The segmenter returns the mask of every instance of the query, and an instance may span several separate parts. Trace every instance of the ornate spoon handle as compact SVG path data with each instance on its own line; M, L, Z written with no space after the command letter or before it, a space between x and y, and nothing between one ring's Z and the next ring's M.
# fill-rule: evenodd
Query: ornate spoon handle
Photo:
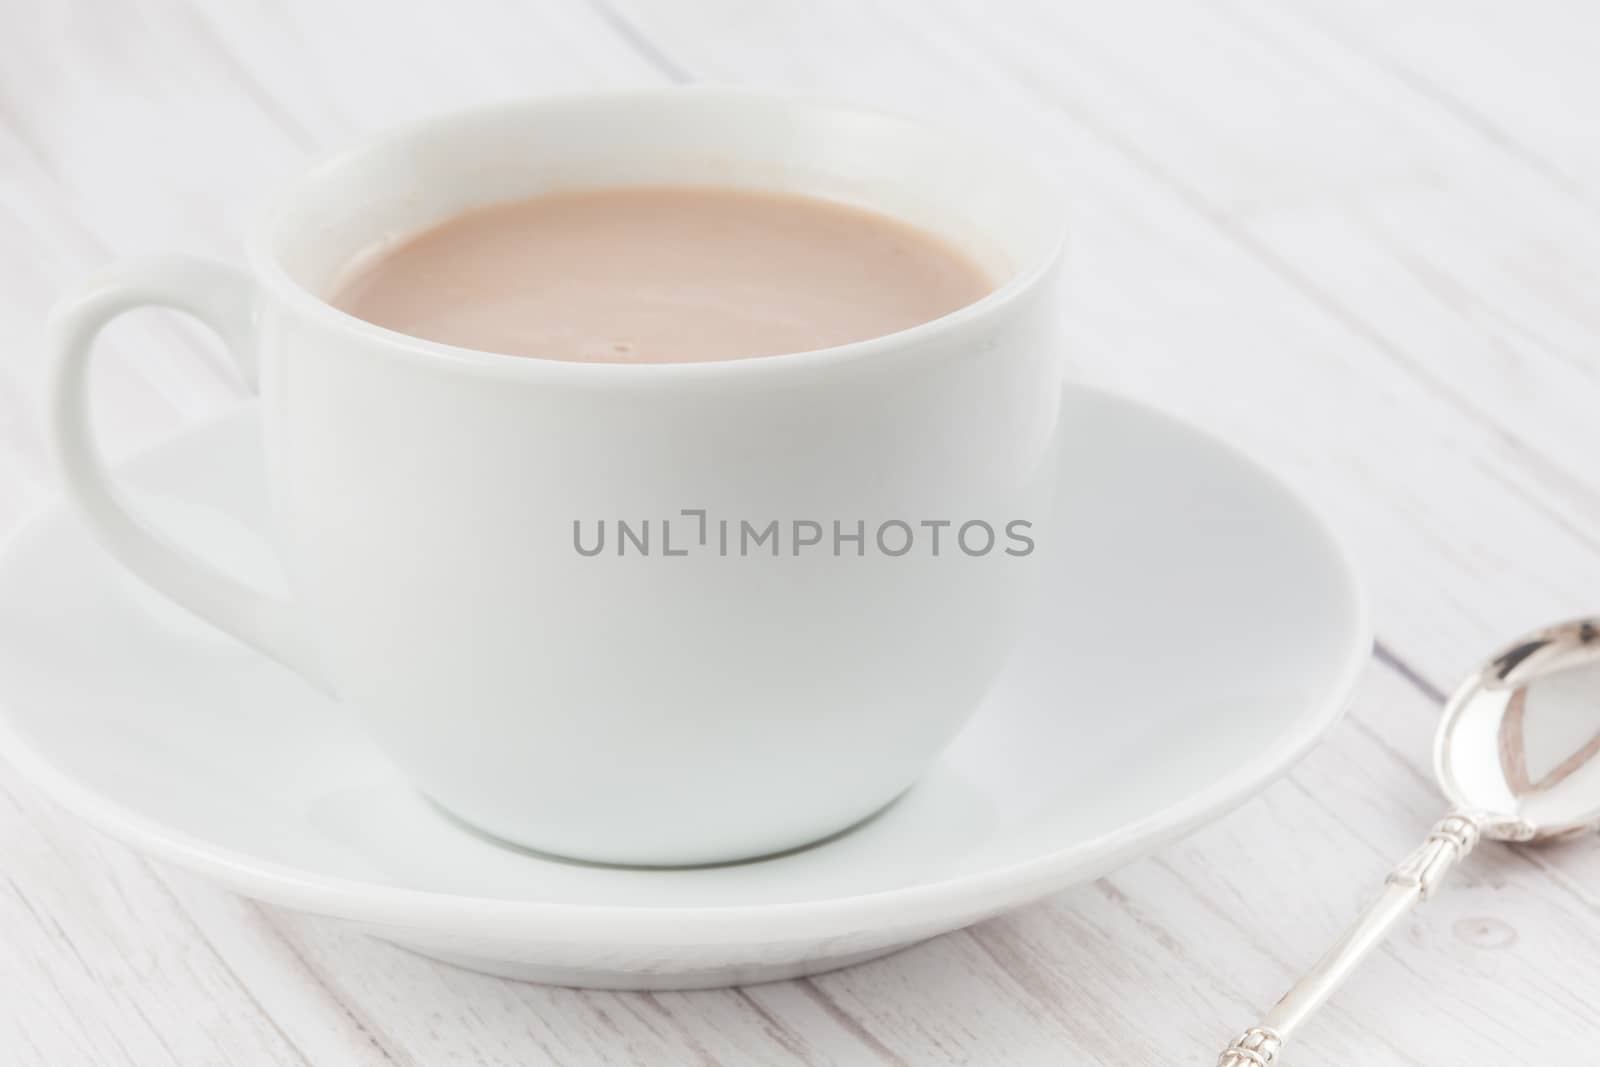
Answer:
M1389 874L1381 894L1346 931L1328 952L1286 993L1258 1024L1241 1034L1218 1058L1217 1067L1270 1067L1293 1032L1322 1005L1349 974L1385 939L1389 931L1415 904L1428 898L1452 867L1474 849L1479 839L1480 821L1474 815L1458 810L1436 824L1425 843Z

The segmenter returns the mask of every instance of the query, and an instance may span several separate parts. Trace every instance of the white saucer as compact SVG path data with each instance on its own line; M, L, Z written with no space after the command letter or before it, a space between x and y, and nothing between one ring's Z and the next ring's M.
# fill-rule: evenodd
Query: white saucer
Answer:
M1062 474L1066 534L1038 621L986 705L928 778L875 820L825 844L765 861L689 870L645 871L577 865L514 850L467 831L408 789L335 703L126 578L70 519L50 513L27 525L0 562L0 750L47 793L111 836L263 901L340 918L428 955L492 973L561 984L621 988L681 988L751 982L815 973L882 954L1104 874L1227 811L1283 772L1337 720L1369 648L1365 610L1350 563L1330 534L1291 493L1251 462L1191 428L1130 402L1075 387L1065 394L1068 445ZM272 573L256 420L249 410L185 434L131 464L125 473L154 517L199 551L255 577Z

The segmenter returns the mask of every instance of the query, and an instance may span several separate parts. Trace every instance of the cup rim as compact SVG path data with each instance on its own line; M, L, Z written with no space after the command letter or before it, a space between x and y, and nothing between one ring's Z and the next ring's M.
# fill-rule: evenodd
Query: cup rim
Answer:
M723 360L652 363L594 362L533 358L428 340L375 324L339 309L292 277L278 258L274 241L293 206L317 181L365 153L413 139L440 128L488 116L605 101L620 104L689 97L713 101L733 101L866 117L926 131L932 129L994 155L998 165L1022 173L1048 191L1057 186L1034 157L1003 145L987 143L964 131L952 130L913 117L816 94L707 86L674 86L510 98L434 114L389 127L325 155L300 172L260 216L248 240L247 253L255 279L285 305L329 329L356 334L389 355L415 363L509 379L602 385L731 382L778 371L821 371L910 349L940 334L968 327L1001 312L1051 274L1064 255L1068 220L1061 197L1045 223L1052 232L1042 252L983 298L938 317L892 333L824 348Z

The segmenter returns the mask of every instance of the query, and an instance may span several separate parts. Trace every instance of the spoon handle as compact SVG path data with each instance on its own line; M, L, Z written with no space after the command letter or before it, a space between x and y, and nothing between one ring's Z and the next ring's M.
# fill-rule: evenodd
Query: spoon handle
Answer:
M1480 822L1477 816L1458 810L1437 823L1424 844L1388 874L1383 891L1330 949L1278 1002L1257 1025L1244 1032L1219 1056L1216 1067L1271 1067L1289 1037L1334 991L1372 950L1382 943L1393 926L1419 901L1427 900L1453 866L1473 850L1479 839Z

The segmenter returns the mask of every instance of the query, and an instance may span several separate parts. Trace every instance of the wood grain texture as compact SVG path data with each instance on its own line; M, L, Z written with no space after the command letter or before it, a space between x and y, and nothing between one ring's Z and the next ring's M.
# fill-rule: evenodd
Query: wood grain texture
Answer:
M1213 427L1297 483L1352 541L1374 593L1381 646L1348 721L1289 777L1230 818L1104 881L877 963L807 981L707 993L632 995L544 989L447 969L324 922L254 906L93 836L0 769L0 1065L828 1064L1202 1064L1306 965L1442 811L1425 760L1441 693L1484 651L1525 627L1596 608L1600 582L1600 70L1592 60L1598 9L1570 2L1138 0L1109 4L706 0L378 5L374 3L1 2L0 16L0 525L8 528L50 491L35 412L43 310L59 289L111 258L164 249L236 259L250 212L307 159L364 131L426 111L509 95L691 80L816 89L1033 142L1058 167L1077 204L1070 319L1077 372ZM1573 1063L1600 1043L1600 840L1540 850L1485 847L1313 1023L1293 1051L1297 1065ZM238 401L204 334L179 317L146 312L108 333L95 399L111 452L124 453Z

